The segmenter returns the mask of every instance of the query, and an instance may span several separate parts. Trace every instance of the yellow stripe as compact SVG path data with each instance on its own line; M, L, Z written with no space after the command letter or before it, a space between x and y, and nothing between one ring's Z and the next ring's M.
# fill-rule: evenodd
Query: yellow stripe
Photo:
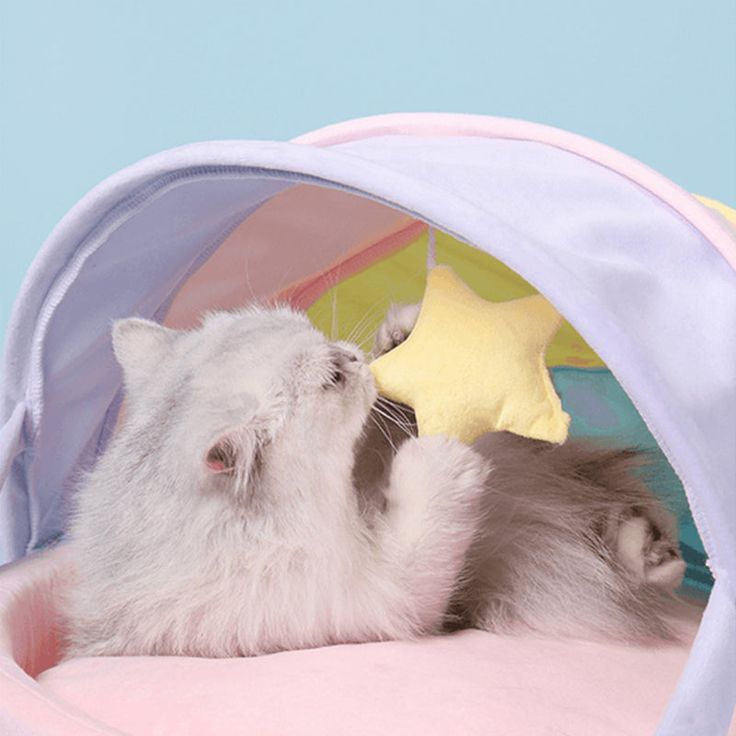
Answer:
M329 335L335 330L334 338L357 342L365 350L371 350L374 335L390 304L396 302L410 303L417 302L422 298L426 274L426 257L427 237L426 233L397 252L339 283L311 306L308 313L315 325ZM446 234L437 232L437 262L449 264L467 284L483 297L492 301L506 301L535 293L535 289L513 270L484 252L463 243ZM549 366L564 365L579 367L604 367L602 360L566 320L545 356ZM698 196L701 202L736 224L736 211L717 201Z

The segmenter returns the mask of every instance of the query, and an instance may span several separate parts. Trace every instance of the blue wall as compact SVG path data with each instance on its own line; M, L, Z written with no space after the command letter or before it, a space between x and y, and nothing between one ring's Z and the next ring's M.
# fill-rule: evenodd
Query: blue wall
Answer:
M150 153L191 141L222 138L287 138L316 127L354 117L390 111L458 111L517 117L555 125L600 140L644 161L688 189L736 204L736 3L730 0L701 3L690 0L548 0L500 2L376 0L368 4L347 0L276 2L156 0L5 0L0 11L0 70L1 80L0 177L2 192L0 231L0 336L25 270L51 228L81 196L104 177Z

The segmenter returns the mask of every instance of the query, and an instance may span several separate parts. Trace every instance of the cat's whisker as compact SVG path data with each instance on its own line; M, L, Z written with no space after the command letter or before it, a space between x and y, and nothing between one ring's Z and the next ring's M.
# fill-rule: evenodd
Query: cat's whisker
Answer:
M377 415L381 417L386 421L401 429L401 428L393 417L392 417L378 408L374 407L373 411Z
M365 335L361 335L361 340L356 339L359 333L365 333L367 329L370 329L370 321L375 317L376 311L384 308L384 299L379 299L366 309L364 314L352 328L347 338L346 338L348 342L353 342L359 345L363 340Z
M379 395L376 403L382 410L390 415L396 423L407 430L410 434L416 434L417 426L416 421L411 421L402 411L396 403Z
M288 277L292 274L295 267L295 262L292 262L288 268L282 274L281 278L277 287L273 293L277 293L281 292L284 287L288 284Z
M407 437L409 438L417 436L407 428L397 423L395 419L387 415L376 412L386 421L392 424L401 432Z
M416 437L416 432L412 430L411 425L408 424L392 414L388 413L385 409L375 404L374 403L373 410L377 417L381 417L381 421L386 422L385 428L388 428L388 424L391 424L404 434L408 438Z
M370 320L368 320L365 324L358 328L353 328L347 338L348 342L361 346L370 334L371 329Z
M374 341L375 331L370 319L359 332L355 336L352 341L356 344L361 346L368 342L367 348L371 347Z
M416 425L405 420L388 412L388 416L393 423L408 437L414 437L418 435Z
M375 413L384 418L386 421L391 423L408 436L406 437L413 437L412 433L408 431L406 427L399 424L395 418L385 413L374 405L374 409Z
M381 433L386 441L395 454L398 451L396 447L389 434L380 422L377 416L372 413L368 416L374 425Z
M379 299L371 304L367 308L363 314L353 326L351 330L350 334L353 335L360 329L361 329L365 322L372 314L382 304L382 300Z
M247 249L243 255L243 263L244 267L243 271L246 285L250 294L250 301L253 303L258 303L259 301L258 297L257 297L250 278L248 259L248 254Z
M337 290L334 286L332 289L332 311L331 334L331 340L335 341L337 334Z

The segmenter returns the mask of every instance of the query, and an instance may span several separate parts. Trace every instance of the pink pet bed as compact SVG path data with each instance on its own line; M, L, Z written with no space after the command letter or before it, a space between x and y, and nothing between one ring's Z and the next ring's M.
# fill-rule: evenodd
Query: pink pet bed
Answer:
M54 736L121 733L135 735L219 736L242 734L310 736L387 734L532 736L539 733L572 736L618 736L652 734L685 663L702 609L684 609L674 614L683 641L651 648L581 641L567 641L530 637L504 637L473 630L419 641L336 646L250 658L222 660L175 657L115 657L83 658L57 663L53 601L68 572L64 545L9 566L0 576L0 733Z
M24 736L74 734L466 734L615 736L725 736L736 700L736 380L736 238L727 220L650 169L604 146L561 131L518 121L468 116L419 114L380 117L327 128L293 142L225 141L196 144L153 156L109 178L78 203L53 231L25 280L9 326L0 382L0 564L0 652L0 735ZM119 416L121 379L109 342L111 320L136 314L182 328L194 324L203 309L232 307L276 295L306 309L330 287L409 245L429 225L502 261L555 304L616 377L684 486L715 584L704 608L673 610L682 641L652 648L528 637L501 637L475 631L419 641L329 647L248 659L105 658L58 661L55 601L70 572L62 539L73 481L104 449Z

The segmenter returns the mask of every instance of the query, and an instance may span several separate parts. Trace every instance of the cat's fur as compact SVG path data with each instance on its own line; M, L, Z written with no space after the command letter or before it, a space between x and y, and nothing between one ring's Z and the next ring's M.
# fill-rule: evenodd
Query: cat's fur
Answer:
M123 320L114 328L114 348L123 371L127 397L126 419L80 490L70 532L76 572L63 602L69 655L132 654L245 655L334 643L410 637L437 632L449 624L511 630L520 625L565 634L603 633L626 638L667 635L656 588L671 589L680 575L672 518L631 473L629 454L582 448L554 448L502 434L484 437L474 450L446 437L403 438L397 450L377 437L368 416L398 409L381 407L362 354L352 344L328 342L299 312L257 309L210 315L199 330L178 333L142 320ZM384 334L406 336L413 319L397 322L390 317Z
M448 437L428 437L405 442L393 461L380 513L362 514L352 476L354 452L377 393L362 354L350 344L328 342L302 315L288 309L254 310L210 315L199 330L182 334L142 320L123 320L114 327L113 346L123 371L128 403L123 424L81 489L70 532L76 570L62 607L67 623L68 655L137 654L180 654L218 657L254 654L335 643L412 637L439 631L474 535L487 468L477 452Z
M647 457L629 448L611 448L588 441L570 439L561 447L500 431L482 436L474 445L493 468L483 499L483 526L469 552L462 584L452 600L447 623L501 631L526 629L573 636L596 634L631 640L666 638L673 635L666 622L671 592L682 582L685 566L679 552L676 519L643 483L641 471ZM398 445L407 428L414 428L414 415L408 407L383 404L383 427L366 433L361 457L383 457L383 463L359 461L355 471L364 477L364 486L374 486L378 467L388 467L392 448ZM373 353L377 357L401 343L410 332L418 316L420 304L394 304L377 332Z
M493 468L482 501L482 521L479 533L469 551L460 587L454 594L446 621L447 628L470 626L500 632L531 630L557 635L580 636L596 635L634 641L671 637L672 633L666 624L669 594L681 582L685 566L677 549L677 534L673 517L645 487L637 474L644 460L636 451L609 449L590 442L570 439L560 447L502 432L486 434L473 445ZM382 404L379 410L392 418L380 418L381 430L370 428L364 437L355 472L367 506L381 503L380 489L384 465L389 468L394 446L400 446L406 435L393 421L410 428L414 420L408 407Z

